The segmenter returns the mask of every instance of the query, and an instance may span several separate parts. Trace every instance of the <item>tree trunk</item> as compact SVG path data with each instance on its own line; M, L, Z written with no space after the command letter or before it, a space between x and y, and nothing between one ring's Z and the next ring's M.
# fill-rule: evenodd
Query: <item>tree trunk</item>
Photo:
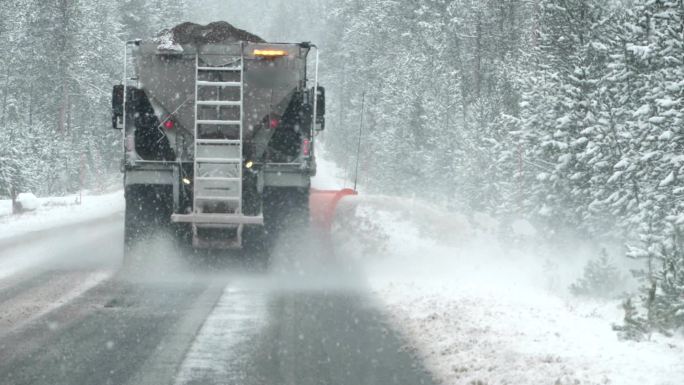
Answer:
M18 195L16 190L13 186L11 187L10 188L10 196L12 203L12 215L17 214L21 212L19 205L17 201L17 195Z
M0 118L0 121L6 122L6 114L7 100L9 92L10 74L10 65L9 60L6 66L6 79L3 96L2 114Z

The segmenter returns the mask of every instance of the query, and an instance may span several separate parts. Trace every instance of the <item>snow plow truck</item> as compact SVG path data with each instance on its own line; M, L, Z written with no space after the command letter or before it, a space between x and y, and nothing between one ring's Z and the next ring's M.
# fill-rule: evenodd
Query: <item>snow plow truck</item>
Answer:
M315 134L324 128L325 92L318 84L318 49L311 43L271 43L222 21L205 26L189 23L181 24L150 39L127 41L125 47L123 84L113 86L113 128L122 131L124 156L121 167L124 177L126 205L125 214L125 248L128 254L135 243L157 228L166 227L195 248L226 249L253 249L266 252L270 243L286 229L306 228L310 219L311 177L316 174Z

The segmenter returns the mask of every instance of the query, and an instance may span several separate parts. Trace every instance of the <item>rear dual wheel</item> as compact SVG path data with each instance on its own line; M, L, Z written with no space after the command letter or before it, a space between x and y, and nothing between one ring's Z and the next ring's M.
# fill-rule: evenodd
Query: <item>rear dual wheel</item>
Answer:
M261 197L263 210L264 226L244 226L242 235L245 254L259 264L268 265L275 248L293 248L298 246L308 232L309 226L309 188L270 187L265 189ZM145 245L157 231L170 231L181 242L185 240L191 244L191 234L187 225L182 228L178 225L173 226L170 221L173 210L172 185L128 185L125 190L126 203L124 237L124 267L135 265L136 260L144 257Z

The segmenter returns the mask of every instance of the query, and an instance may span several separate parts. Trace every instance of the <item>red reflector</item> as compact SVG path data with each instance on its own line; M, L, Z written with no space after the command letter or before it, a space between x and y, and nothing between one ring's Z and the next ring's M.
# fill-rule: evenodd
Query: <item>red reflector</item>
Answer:
M275 118L271 118L269 124L271 129L274 129L278 127L280 123L280 121L279 120Z
M310 145L311 143L309 139L304 139L302 145L302 151L304 156L309 156L310 154Z
M175 123L171 120L166 120L163 124L166 129L173 129L175 125Z

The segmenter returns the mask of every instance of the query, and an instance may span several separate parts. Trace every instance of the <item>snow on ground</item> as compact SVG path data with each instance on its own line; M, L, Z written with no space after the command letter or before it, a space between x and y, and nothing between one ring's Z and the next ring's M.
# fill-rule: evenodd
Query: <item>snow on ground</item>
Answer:
M0 200L0 240L18 236L32 232L79 223L108 216L124 210L124 200L122 190L102 195L83 194L82 203L78 204L79 195L73 195L62 197L38 198L39 205L37 210L16 215L12 215L12 205L10 200Z
M16 204L20 207L21 211L33 211L37 209L40 205L38 198L34 194L30 193L22 193L17 195L16 200Z
M327 158L327 154L324 147L318 143L317 148L316 162L317 164L317 175L312 180L312 187L316 189L325 190L331 190L347 188L351 187L351 185L346 179L345 172L341 169L333 162Z
M619 300L605 302L582 300L567 294L568 282L576 279L587 256L576 256L583 262L561 265L574 254L584 253L580 247L570 248L563 257L552 256L559 269L549 270L548 248L544 253L531 240L505 243L488 234L491 220L473 220L488 226L470 226L468 218L445 214L420 203L388 197L361 197L347 199L340 207L335 235L340 255L355 257L364 268L374 292L396 328L405 334L411 349L425 360L429 370L444 384L467 384L564 385L568 384L671 385L684 383L684 337L667 338L655 335L651 341L639 342L620 341L610 326L623 318ZM529 224L515 223L518 235L532 237L535 233Z

